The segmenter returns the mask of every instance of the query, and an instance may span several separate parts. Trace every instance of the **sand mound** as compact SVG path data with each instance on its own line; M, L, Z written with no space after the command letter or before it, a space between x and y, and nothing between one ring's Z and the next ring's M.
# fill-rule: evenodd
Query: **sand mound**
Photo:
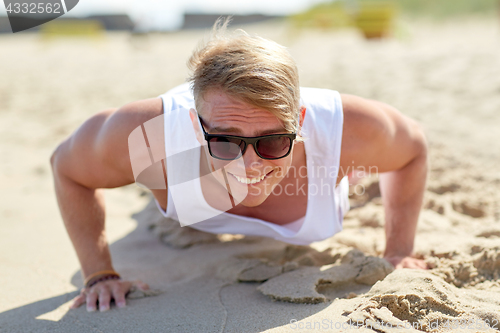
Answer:
M429 258L428 261L434 268L432 272L441 277L447 282L459 287L472 287L481 288L484 282L490 287L493 285L500 287L500 246L489 248L484 248L480 246L473 246L468 254L460 253L441 253L434 257Z
M408 270L397 270L387 276L383 281L377 282L354 309L344 313L348 318L358 323L362 322L365 327L374 326L375 324L390 323L395 326L400 325L406 327L410 327L425 331L429 331L437 329L455 331L462 329L466 330L471 328L478 331L500 328L500 293L488 296L490 300L497 298L496 304L491 304L487 307L484 306L484 293L478 292L466 293L462 290L451 285L439 277L433 276L426 271Z

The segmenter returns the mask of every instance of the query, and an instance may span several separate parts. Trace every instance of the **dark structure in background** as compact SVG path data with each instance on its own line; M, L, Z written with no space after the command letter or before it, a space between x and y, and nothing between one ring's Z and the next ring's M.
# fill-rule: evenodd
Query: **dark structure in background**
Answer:
M0 16L0 33L12 33L12 31L10 26L10 22L7 16Z
M184 23L181 29L202 29L211 28L217 19L222 16L228 16L230 15L214 14L201 14L185 13L184 16ZM255 23L269 20L273 19L282 18L282 16L278 16L257 14L251 15L232 15L231 25L239 25Z
M92 15L84 18L90 20L95 20L100 22L106 30L112 31L121 30L131 31L134 30L135 26L134 22L130 18L128 15L124 14L125 15Z
M91 15L83 18L73 17L66 17L64 16L56 19L55 21L64 21L93 20L98 22L108 31L134 31L135 25L128 15L124 14L119 14L115 15ZM217 14L198 14L186 13L184 16L184 23L181 29L204 29L211 28L217 19L222 16L227 16L229 15ZM269 20L283 18L283 16L279 16L258 14L254 14L250 15L232 15L231 25L241 25L267 21ZM9 20L7 16L0 16L0 33L12 33ZM41 30L39 26L26 30L28 32L33 32ZM24 18L28 20L33 20L33 18Z
M117 15L93 15L82 18L72 17L62 17L55 19L58 21L70 21L87 20L91 20L99 22L106 30L113 31L121 30L130 31L134 30L135 25L128 15L124 14L119 14ZM7 16L0 16L0 33L12 33L9 20ZM40 26L38 26L27 30L28 32L32 32L40 30ZM31 18L26 18L21 19L34 20Z

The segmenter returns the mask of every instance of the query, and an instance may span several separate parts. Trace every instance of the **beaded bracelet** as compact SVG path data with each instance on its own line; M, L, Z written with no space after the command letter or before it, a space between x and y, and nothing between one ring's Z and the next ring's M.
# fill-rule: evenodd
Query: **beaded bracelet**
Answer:
M99 278L89 283L86 287L86 288L90 288L99 282L105 281L108 280L120 279L120 276L118 275L106 275L104 276Z
M96 283L93 283L95 279L101 278L105 276L116 276L120 279L120 275L116 272L113 270L102 270L104 271L99 271L92 274L87 277L84 282L84 285L87 289L90 285L90 284L94 285Z

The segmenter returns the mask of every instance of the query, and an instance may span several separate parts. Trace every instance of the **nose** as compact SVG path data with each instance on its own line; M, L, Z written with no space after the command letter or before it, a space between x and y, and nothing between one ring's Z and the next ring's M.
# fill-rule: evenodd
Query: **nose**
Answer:
M247 169L248 170L253 168L260 167L262 164L263 159L259 157L256 153L254 148L253 145L248 145L244 154L243 153L243 158L246 170Z

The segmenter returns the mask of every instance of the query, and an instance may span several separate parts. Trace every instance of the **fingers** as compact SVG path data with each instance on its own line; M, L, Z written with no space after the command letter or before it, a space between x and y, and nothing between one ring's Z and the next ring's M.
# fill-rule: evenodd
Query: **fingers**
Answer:
M429 268L426 262L422 260L418 260L416 263L416 267L414 268L426 270Z
M115 285L113 289L112 287L112 295L115 301L115 303L118 308L122 308L126 306L125 293L127 288L123 288L122 286Z
M86 299L86 295L82 293L73 299L73 303L70 307L71 309L75 309L79 307L80 306L85 303Z
M141 282L143 281L138 280L136 282L135 280L135 285L141 290L143 291L148 290L150 289L148 288L150 288L148 284Z
M422 269L424 270L428 269L427 263L423 260L409 257L407 257L401 261L402 262L395 267L398 268L405 268L418 269Z
M111 296L111 294L106 284L102 284L100 287L98 300L99 298L99 310L102 312L109 310L110 306Z
M98 293L97 293L95 288L89 289L91 290L87 292L86 300L87 306L87 310L88 312L92 312L96 311L97 305L96 303L98 298Z
M126 296L133 286L143 291L149 290L149 285L138 280L133 282L127 281L103 281L98 283L90 288L86 288L81 291L81 294L74 298L70 308L75 309L85 303L87 304L87 311L92 312L96 311L99 304L99 310L102 312L109 310L111 300L114 299L117 307L122 308L126 306Z

